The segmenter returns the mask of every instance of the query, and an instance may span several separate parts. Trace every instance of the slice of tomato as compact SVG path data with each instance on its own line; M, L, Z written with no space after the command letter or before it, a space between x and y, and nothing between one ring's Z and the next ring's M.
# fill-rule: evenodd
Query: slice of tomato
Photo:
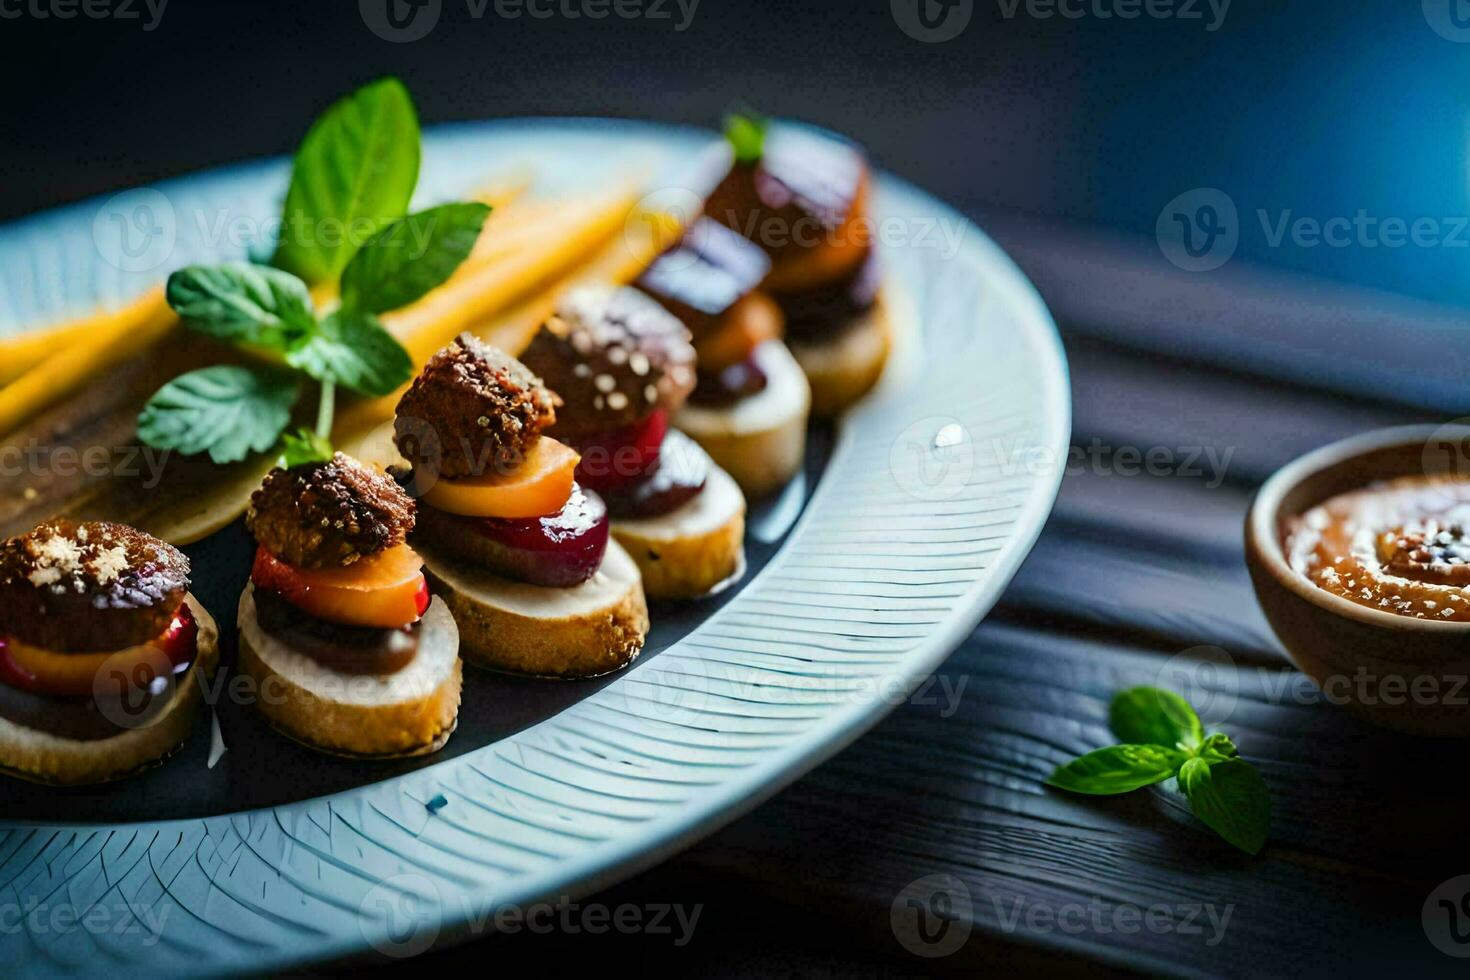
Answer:
M542 435L527 453L520 465L508 473L493 472L480 476L438 480L423 496L424 503L451 514L472 517L529 518L557 514L570 498L580 455L570 447Z
M0 638L0 682L22 690L63 697L84 697L93 695L99 672L104 671L143 686L166 671L178 672L192 663L197 654L198 624L186 603L180 606L169 626L158 638L148 643L114 652L62 653L28 645L12 638Z
M429 605L429 590L422 570L423 560L408 545L401 545L346 567L319 569L298 569L282 561L263 548L258 549L251 575L252 582L258 587L276 592L293 605L320 619L344 625L391 629L403 628L418 620Z

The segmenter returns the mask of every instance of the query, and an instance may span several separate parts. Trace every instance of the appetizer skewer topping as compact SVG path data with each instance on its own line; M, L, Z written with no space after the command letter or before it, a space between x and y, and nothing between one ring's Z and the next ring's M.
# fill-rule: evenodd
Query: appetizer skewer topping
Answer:
M651 516L671 512L699 493L708 477L708 458L668 424L670 416L684 404L695 384L695 353L685 326L650 297L633 288L589 287L570 293L529 344L523 359L566 401L566 409L554 431L572 443L582 455L576 478L603 496L614 517Z
M259 545L251 575L260 627L332 668L350 673L392 673L411 661L417 647L416 628L430 601L422 560L405 541L415 522L416 504L391 478L339 452L327 461L272 471L253 496L246 523Z
M171 693L170 678L183 675L196 660L199 627L186 599L190 570L189 559L170 545L124 525L56 519L0 544L0 688L38 695L45 699L88 699L75 705L43 700L48 715L33 726L73 737L103 737L117 730L98 715L91 701L104 668L146 699ZM0 698L0 715L31 727L35 700L8 694ZM70 728L88 729L91 736Z
M655 260L636 285L656 299L690 330L698 361L698 380L690 401L708 405L726 405L764 390L769 382L754 353L761 344L782 336L782 314L769 297L757 291L772 265L760 248L724 226L704 217L695 222L679 243Z
M871 232L866 226L870 177L862 153L850 143L792 127L779 127L767 132L762 129L759 141L739 151L733 167L707 200L704 214L760 246L774 263L765 285L774 293L791 293L834 282L853 272L871 253Z
M600 566L608 544L608 511L601 498L578 485L580 453L542 432L557 421L562 400L528 368L504 352L464 333L449 347L437 352L398 404L394 441L411 466L410 485L422 501L419 532L437 547L506 578L550 587L571 587L591 579Z

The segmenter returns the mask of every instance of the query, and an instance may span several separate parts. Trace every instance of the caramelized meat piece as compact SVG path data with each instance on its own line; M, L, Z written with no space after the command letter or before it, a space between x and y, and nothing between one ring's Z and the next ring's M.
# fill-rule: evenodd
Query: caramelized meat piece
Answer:
M842 228L859 208L866 179L866 162L857 147L834 138L793 127L782 127L767 136L763 158L754 163L737 163L706 201L705 215L759 245L776 263L790 254L817 248Z
M145 643L164 633L189 588L190 560L169 544L124 525L56 519L0 544L0 633L28 644L60 652L107 652Z
M694 223L679 242L656 260L636 283L638 287L652 296L683 322L697 341L717 330L725 317L741 300L757 288L770 270L770 260L761 249L728 228L707 218L702 218Z
M586 435L613 430L643 420L659 408L672 413L685 402L695 382L694 355L689 332L678 319L645 294L633 288L585 288L567 296L556 314L542 326L522 357L567 404L553 434L571 441Z
M397 406L394 438L400 452L418 469L447 478L474 475L515 466L544 430L556 421L560 399L527 367L505 352L467 333L434 355Z
M404 543L415 522L416 504L397 483L386 475L338 452L331 461L272 471L252 497L246 523L260 545L282 561L297 568L342 567Z

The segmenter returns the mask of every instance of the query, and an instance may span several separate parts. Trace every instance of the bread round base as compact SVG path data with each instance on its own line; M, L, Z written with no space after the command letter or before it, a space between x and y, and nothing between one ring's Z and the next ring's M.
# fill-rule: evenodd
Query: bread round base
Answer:
M145 727L129 730L107 739L86 741L69 739L21 726L0 717L0 770L26 780L50 785L79 786L118 780L157 765L176 752L193 730L208 681L212 678L218 662L218 628L215 621L191 593L185 598L199 626L197 659L165 709Z
M819 417L832 417L840 414L870 391L881 377L892 343L885 305L880 295L879 303L859 322L851 326L831 342L812 344L787 340L792 353L806 374L812 388L812 412Z
M390 675L353 675L331 670L309 657L289 649L261 629L256 619L253 585L248 585L241 598L239 610L240 635L239 670L255 682L256 706L270 725L281 733L315 750L353 758L392 758L425 754L440 749L456 727L462 687L462 670L458 656L459 638L455 623L443 602L433 602L423 617L417 656L402 670Z
M436 596L445 603L458 623L465 660L492 669L544 677L577 678L607 674L629 664L640 652L650 625L639 569L617 543L611 540L600 568L590 581L571 588L544 587L509 580L448 557L430 545L415 541Z
M682 599L701 598L722 590L742 575L745 567L744 552L745 499L731 475L711 463L709 477L703 490L683 506L659 517L613 520L612 534L637 564L643 578L644 589L650 599Z
M675 425L699 443L722 469L730 474L748 497L759 497L775 491L787 483L803 467L807 423L812 400L811 389L804 372L784 344L774 339L758 346L753 354L757 365L767 377L767 387L760 392L724 407L686 405L675 418Z

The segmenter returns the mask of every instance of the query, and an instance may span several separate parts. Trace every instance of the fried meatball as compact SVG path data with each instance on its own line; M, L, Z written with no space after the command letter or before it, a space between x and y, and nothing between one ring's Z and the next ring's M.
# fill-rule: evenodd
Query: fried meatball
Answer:
M418 470L449 478L483 474L495 468L515 466L544 430L555 423L561 400L527 367L503 351L465 332L450 346L436 352L395 409L394 441L400 452Z
M571 439L612 430L640 421L659 408L672 413L683 404L695 384L695 354L687 327L650 297L634 288L587 287L568 294L555 315L542 326L522 357L567 404L552 434Z
M252 497L246 523L260 545L283 562L298 568L344 567L404 543L415 522L416 504L392 478L338 451L330 461L271 471Z
M145 643L164 633L189 588L189 558L167 543L125 525L55 519L0 545L0 633L34 646L61 652L107 652Z

